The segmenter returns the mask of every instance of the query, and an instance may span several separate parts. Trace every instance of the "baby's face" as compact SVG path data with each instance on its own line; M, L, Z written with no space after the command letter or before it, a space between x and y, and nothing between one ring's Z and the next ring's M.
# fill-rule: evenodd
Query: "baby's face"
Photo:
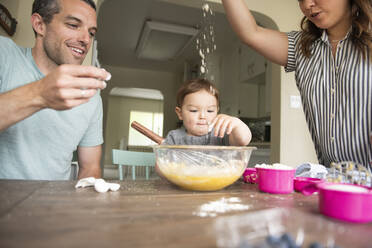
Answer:
M218 111L218 105L216 97L212 95L208 92L204 90L202 90L185 96L183 103L182 108L176 108L176 112L179 119L183 121L183 125L184 125L189 135L197 136L201 136L207 134L209 126L217 115Z

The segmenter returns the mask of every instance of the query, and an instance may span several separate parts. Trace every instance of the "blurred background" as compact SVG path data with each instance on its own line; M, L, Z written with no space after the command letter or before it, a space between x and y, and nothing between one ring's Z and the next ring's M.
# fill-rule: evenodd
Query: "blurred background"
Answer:
M104 110L104 153L102 165L105 169L105 177L116 177L116 167L112 166L111 149L120 149L146 151L150 150L151 141L130 127L130 123L135 120L162 136L177 127L178 120L174 111L176 92L182 82L197 77L205 77L212 81L221 92L221 112L238 117L246 123L251 129L253 136L251 145L260 148L252 155L250 166L259 163L279 162L294 166L306 161L317 162L312 142L305 121L293 73L285 73L283 68L273 64L240 42L227 21L221 2L217 0L204 1L200 0L96 0L98 19L98 32L91 52L85 60L85 64L93 64L104 68L113 75L107 88L101 92ZM264 0L258 1L246 0L260 26L287 32L298 29L302 15L296 3L291 0ZM27 47L33 47L34 36L30 23L31 8L33 0L0 0L18 22L15 34L11 37L17 44ZM210 23L213 27L216 50L205 55L208 72L203 74L201 70L201 58L196 46L196 39L203 39L203 32ZM207 2L214 13L207 22L203 14L202 7ZM0 35L9 36L1 27Z

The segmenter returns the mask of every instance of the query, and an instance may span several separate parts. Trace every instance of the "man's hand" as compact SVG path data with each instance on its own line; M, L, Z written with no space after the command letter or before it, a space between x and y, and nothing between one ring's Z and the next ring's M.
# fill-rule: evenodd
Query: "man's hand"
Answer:
M103 89L107 86L104 80L109 80L111 76L108 72L102 69L91 66L71 65L66 64L59 67L40 80L0 94L0 132L6 129L10 126L28 117L44 108L51 108L57 110L61 110L70 109L86 102L96 93L98 89Z
M103 89L107 86L104 80L109 80L112 75L103 69L102 69L91 66L73 65L66 65L68 64L60 66L40 80L35 82L40 102L42 108L50 108L58 110L62 110L69 109L87 102L91 97L95 95L98 89Z

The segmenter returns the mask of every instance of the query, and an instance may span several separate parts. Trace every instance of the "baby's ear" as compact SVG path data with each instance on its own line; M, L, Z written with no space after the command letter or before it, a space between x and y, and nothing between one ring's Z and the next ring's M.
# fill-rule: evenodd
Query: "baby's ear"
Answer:
M180 107L176 107L175 110L176 113L179 119L179 120L183 120L182 115L182 111Z

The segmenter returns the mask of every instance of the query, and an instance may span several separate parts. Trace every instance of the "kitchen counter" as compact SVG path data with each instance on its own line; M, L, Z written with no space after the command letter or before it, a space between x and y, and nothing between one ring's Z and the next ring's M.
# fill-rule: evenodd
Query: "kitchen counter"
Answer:
M253 167L258 164L270 164L270 156L271 152L270 143L262 143L258 142L260 143L252 143L248 145L251 146L257 147L257 150L254 150L251 155L248 165L248 167Z
M216 221L224 216L235 216L260 210L278 207L291 209L298 211L300 217L293 221L298 222L319 218L319 225L326 226L335 225L346 232L340 234L332 233L338 245L344 248L370 247L371 243L372 224L351 224L331 220L320 215L317 209L317 195L306 197L298 193L294 193L286 195L273 195L259 192L256 185L246 184L240 180L225 189L214 192L195 192L183 190L161 179L145 181L128 181L120 182L121 188L118 192L96 193L92 187L80 189L73 188L77 181L36 181L0 180L0 247L35 247L39 248L48 247L142 247L216 247L216 240L220 234L214 229ZM244 210L232 209L228 211L216 212L212 215L202 214L201 206L213 202L221 202L221 199L231 199L243 206L248 206ZM320 238L331 233L323 232L317 232L314 237ZM311 229L317 230L315 225Z

